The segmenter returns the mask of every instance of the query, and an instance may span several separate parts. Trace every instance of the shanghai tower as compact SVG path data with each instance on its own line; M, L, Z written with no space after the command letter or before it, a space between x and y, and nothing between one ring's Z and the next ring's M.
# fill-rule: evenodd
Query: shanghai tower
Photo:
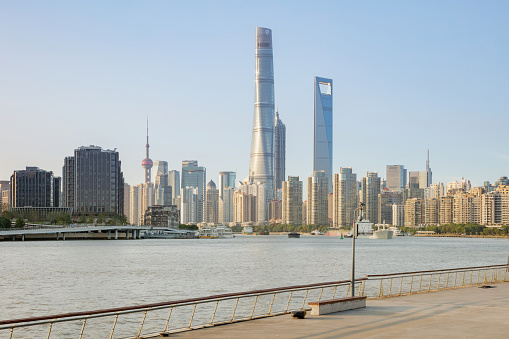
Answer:
M274 179L274 129L275 109L274 86L273 56L272 41L272 33L270 29L259 27L256 28L256 48L255 57L256 61L255 82L255 93L254 114L250 160L249 175L249 181L253 183L265 183L266 200L273 199Z

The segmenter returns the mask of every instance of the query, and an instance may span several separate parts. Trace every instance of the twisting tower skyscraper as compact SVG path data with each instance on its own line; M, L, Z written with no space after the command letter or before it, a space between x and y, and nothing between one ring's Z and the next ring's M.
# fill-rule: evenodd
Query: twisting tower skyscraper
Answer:
M249 175L249 181L255 183L265 183L266 200L272 199L274 195L274 127L275 111L274 84L272 33L270 29L259 27L256 28L256 48L255 57L256 61L255 82L255 93L254 114L250 160Z

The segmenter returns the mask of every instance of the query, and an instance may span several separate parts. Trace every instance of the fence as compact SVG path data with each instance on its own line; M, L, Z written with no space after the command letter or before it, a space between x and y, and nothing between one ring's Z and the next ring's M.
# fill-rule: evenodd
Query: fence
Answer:
M371 298L377 298L397 296L450 289L455 288L502 282L509 280L509 265L492 265L485 266L427 271L408 272L380 275L366 275L367 281L363 285L364 291L361 293Z
M217 295L208 297L104 310L72 313L41 317L0 321L0 338L106 338L149 338L181 331L284 314L292 311L306 308L306 301L340 298L347 296L350 292L351 281L332 282L261 290L230 294ZM356 291L361 292L363 279L356 280Z
M86 312L80 312L40 317L0 321L0 338L116 338L146 338L169 335L170 333L278 315L306 308L306 301L315 301L340 298L350 295L350 280L261 290L152 304ZM356 280L355 289L357 295L365 295L371 298L377 298L403 295L509 281L509 264L428 271L409 272L379 275L369 275L364 278Z

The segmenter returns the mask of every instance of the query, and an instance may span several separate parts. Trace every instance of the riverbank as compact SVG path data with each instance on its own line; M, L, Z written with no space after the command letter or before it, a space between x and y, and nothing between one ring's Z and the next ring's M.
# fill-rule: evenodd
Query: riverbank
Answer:
M320 316L308 316L304 319L294 319L289 314L285 315L172 334L171 338L339 338L411 338L453 338L457 337L486 338L505 338L509 332L507 317L509 310L509 282L490 285L494 288L486 289L471 287L391 298L368 300L366 308L329 314Z
M470 235L450 234L416 234L413 236L418 237L444 237L465 238L496 238L509 239L509 236L501 235Z

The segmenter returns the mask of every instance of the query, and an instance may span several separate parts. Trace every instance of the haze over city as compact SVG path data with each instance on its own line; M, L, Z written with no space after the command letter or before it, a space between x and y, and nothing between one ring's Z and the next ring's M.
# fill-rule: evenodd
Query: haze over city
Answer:
M342 167L352 167L360 179L368 171L378 171L383 178L387 164L402 164L410 171L424 171L428 147L434 181L446 182L466 178L475 186L508 174L509 156L504 137L509 118L507 112L508 74L507 3L500 1L340 2L322 1L319 6L306 2L258 2L251 4L228 2L144 2L31 3L5 2L0 4L0 41L4 47L0 59L0 109L2 113L0 178L7 181L14 170L36 165L60 176L64 158L83 144L118 150L126 183L133 184L144 182L141 161L145 155L145 124L148 115L150 123L150 154L152 159L168 161L170 169L180 169L182 160L195 159L207 169L207 179L217 180L218 171L235 171L239 181L248 175L253 114L255 26L272 28L273 38L276 107L286 126L286 174L304 178L312 174L313 144L313 78L317 76L334 79L334 174Z

